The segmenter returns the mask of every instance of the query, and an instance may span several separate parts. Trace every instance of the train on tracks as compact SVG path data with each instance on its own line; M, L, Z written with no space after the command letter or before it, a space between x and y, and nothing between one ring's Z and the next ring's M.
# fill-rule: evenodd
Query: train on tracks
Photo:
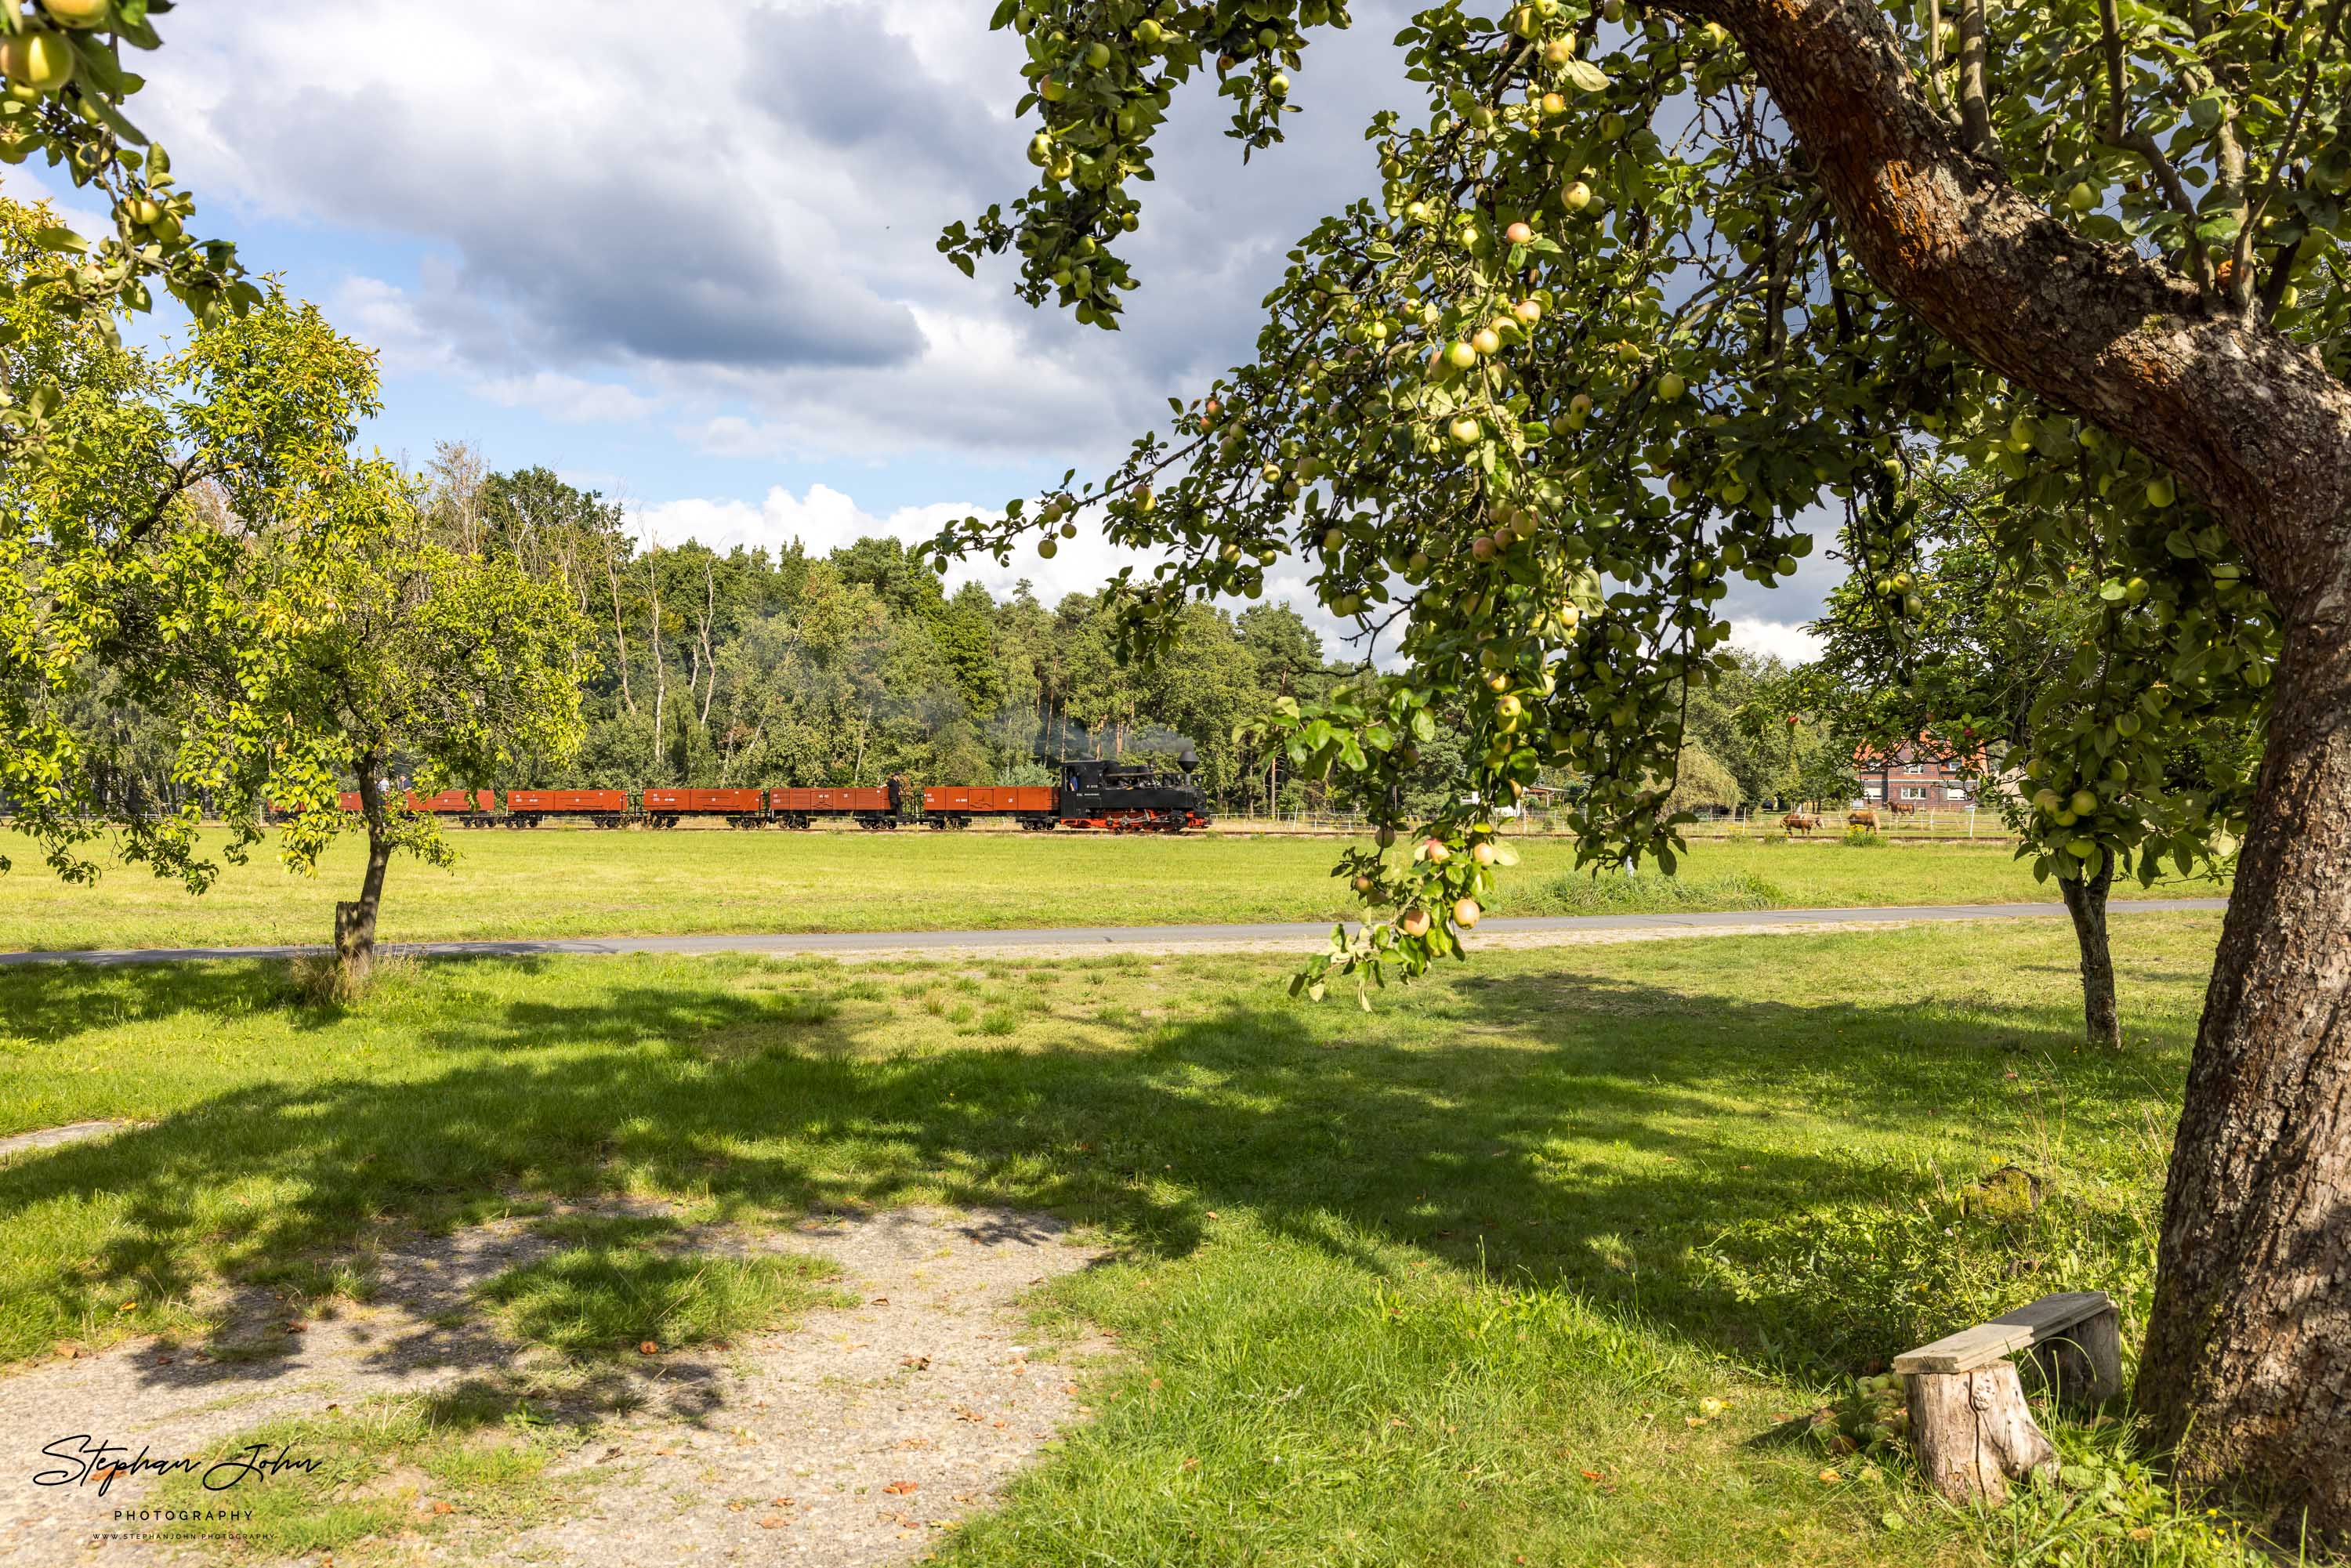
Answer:
M846 820L867 831L887 831L907 827L956 831L984 821L1010 822L1028 831L1183 832L1210 826L1207 799L1190 777L1196 761L1187 755L1176 774L1144 765L1092 758L1058 763L1059 779L1050 786L911 786L898 778L872 787L670 788L447 790L427 796L404 791L405 808L459 826L528 830L554 823L601 828L674 828L689 820L719 821L737 829L810 830L826 819ZM359 812L360 796L349 790L339 797L341 810Z

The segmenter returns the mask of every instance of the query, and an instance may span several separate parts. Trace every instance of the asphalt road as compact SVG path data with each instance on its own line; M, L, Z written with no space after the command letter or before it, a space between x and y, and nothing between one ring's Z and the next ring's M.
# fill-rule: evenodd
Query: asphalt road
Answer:
M1071 950L1248 945L1273 950L1324 940L1330 923L1281 924L1110 926L953 931L664 936L386 944L384 951L436 957L483 957L559 955L717 954L809 955L1053 948ZM1479 925L1479 936L1531 936L1621 932L1701 934L1710 929L1772 930L1817 925L1903 925L2064 916L2063 904L1933 905L1489 919ZM270 946L57 951L0 953L0 967L74 962L105 966L229 959L286 958L323 953L319 946ZM2114 901L2114 913L2217 911L2227 907L2223 899L2136 899Z

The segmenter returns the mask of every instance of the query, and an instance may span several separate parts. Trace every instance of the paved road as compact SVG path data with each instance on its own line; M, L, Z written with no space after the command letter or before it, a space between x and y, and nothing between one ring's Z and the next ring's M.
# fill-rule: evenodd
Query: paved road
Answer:
M705 955L732 953L778 955L1054 948L1165 947L1215 945L1280 948L1323 940L1330 923L1110 926L989 930L667 936L389 944L388 951L439 957L648 954ZM1702 933L1709 929L1792 929L1813 925L1898 925L2064 916L2062 904L1932 905L1490 919L1480 925L1479 936L1531 936L1611 933ZM217 959L285 958L321 953L319 946L284 946L0 953L0 967L58 963L120 965ZM2227 907L2222 899L2115 900L2115 912L2217 911Z

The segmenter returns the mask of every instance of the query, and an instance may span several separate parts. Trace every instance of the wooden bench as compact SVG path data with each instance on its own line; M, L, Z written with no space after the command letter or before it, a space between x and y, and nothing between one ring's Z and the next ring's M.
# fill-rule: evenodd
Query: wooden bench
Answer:
M2072 1292L2050 1296L1896 1357L1893 1368L1906 1379L1912 1445L1930 1482L1954 1500L2004 1501L2009 1479L2056 1463L2054 1448L2031 1416L2016 1365L2006 1358L2024 1351L2059 1399L2095 1406L2121 1391L2119 1315L2105 1292Z

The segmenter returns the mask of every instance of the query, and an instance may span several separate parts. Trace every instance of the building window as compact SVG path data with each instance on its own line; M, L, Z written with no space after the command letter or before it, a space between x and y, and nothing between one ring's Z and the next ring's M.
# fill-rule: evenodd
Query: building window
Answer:
M1927 796L1927 789L1922 786L1903 786L1900 789L1900 799L1907 800L1924 800Z

